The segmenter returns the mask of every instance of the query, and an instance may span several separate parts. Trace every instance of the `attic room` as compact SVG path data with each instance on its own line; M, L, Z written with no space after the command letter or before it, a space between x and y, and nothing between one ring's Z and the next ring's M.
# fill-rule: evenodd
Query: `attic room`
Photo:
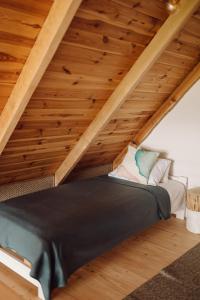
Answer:
M199 117L200 107L200 0L0 0L0 300L177 300L200 300L200 123Z

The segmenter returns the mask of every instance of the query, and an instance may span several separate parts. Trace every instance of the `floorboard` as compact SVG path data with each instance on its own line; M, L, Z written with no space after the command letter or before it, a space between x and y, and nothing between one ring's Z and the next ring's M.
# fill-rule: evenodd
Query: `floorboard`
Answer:
M196 235L191 233L186 230L184 221L178 220L173 217L170 220L162 221L135 237L130 238L113 249L80 269L72 275L66 288L58 289L53 292L53 300L120 300L126 295L156 274L163 268L179 257L199 242L200 242L200 235ZM27 300L36 300L36 290L33 286L0 264L0 291L1 299L18 300L22 299Z

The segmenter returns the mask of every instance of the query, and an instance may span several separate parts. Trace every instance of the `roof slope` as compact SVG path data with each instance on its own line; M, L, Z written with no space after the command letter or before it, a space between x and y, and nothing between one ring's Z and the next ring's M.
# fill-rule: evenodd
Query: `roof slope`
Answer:
M198 62L200 57L200 31L197 30L200 28L200 20L196 16L191 18L177 37L164 52L148 73L122 106L105 129L104 129L77 166L79 168L110 163L132 138L133 141L136 134L137 134L147 121L170 95L191 71Z
M57 169L84 132L120 82L168 17L164 2L159 0L140 1L128 0L84 0L74 18L48 68L38 86L0 158L0 184L54 174ZM112 162L118 154L140 130L148 120L184 79L199 61L200 53L200 14L198 10L190 19L175 39L168 47L101 133L92 144L77 166L77 170L90 166L96 166ZM0 43L4 48L2 58L10 62L5 66L0 60L0 109L2 109L22 68L50 6L51 1L39 1L28 0L22 5L23 0L1 1L0 8L3 14L10 12L8 22L16 22L18 29L13 26L8 33L5 24L5 32L0 33Z
M31 49L34 44L38 34L48 13L50 7L52 3L52 0L39 1L33 0L29 1L17 0L1 0L0 3L0 112L2 111L7 100L19 76L29 54Z

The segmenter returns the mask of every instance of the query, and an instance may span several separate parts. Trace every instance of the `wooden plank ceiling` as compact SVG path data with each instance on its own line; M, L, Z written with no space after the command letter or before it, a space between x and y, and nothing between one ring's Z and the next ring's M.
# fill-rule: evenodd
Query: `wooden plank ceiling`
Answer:
M0 158L0 184L40 177L54 174L57 169L122 79L168 17L163 0L100 0L84 0L74 18L48 68L33 95L23 115L11 137ZM199 61L200 53L200 11L196 11L175 39L164 52L98 137L78 164L76 170L88 167L111 163L128 142L138 133L145 123L177 87ZM53 1L19 0L0 0L0 7L1 16L0 21L0 110L1 111L17 79Z
M0 3L0 112L2 111L5 104L19 76L34 43L47 15L52 3L52 0L42 1L32 0L28 1L20 0L1 0Z

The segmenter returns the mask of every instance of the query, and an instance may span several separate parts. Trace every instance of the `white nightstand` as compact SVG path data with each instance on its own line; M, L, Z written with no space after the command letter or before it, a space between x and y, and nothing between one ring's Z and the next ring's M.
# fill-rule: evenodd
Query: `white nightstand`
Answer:
M188 230L194 233L200 234L200 187L195 188L187 190L187 195L186 214L186 226Z

